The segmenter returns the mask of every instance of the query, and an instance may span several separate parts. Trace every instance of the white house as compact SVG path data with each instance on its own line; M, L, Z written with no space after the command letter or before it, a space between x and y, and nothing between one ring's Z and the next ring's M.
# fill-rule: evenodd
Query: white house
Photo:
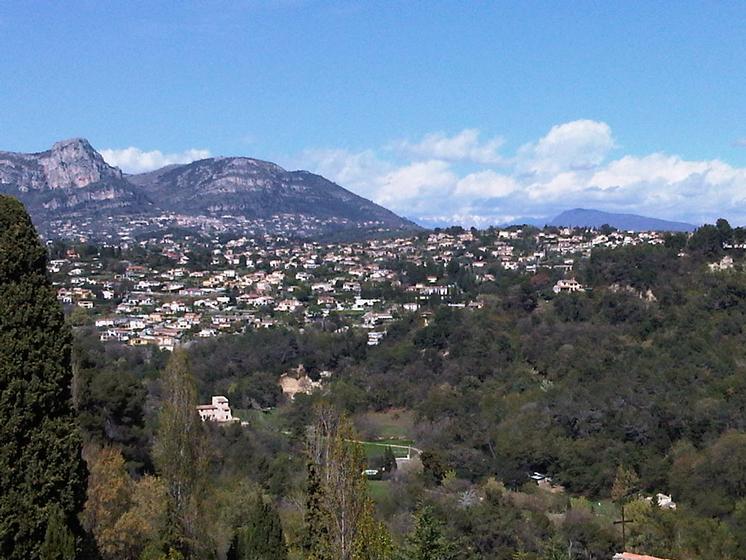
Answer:
M585 288L578 281L574 279L560 279L553 288L554 294L565 293L579 292L584 291Z
M223 396L212 396L212 400L211 404L197 406L197 410L200 416L203 421L211 421L221 423L237 421L238 419L233 417L230 408L228 399Z

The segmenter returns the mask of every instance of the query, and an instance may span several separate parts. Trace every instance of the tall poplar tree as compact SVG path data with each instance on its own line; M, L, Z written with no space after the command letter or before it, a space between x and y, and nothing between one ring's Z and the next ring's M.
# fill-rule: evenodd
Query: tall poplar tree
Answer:
M46 537L70 533L78 538L81 534L76 516L85 501L86 471L81 455L81 446L71 394L70 333L46 272L47 254L22 204L12 197L0 196L0 557L7 560L39 558ZM51 543L46 543L45 552L50 551Z
M156 467L166 486L169 496L170 526L172 545L188 557L198 557L209 545L207 537L202 530L201 505L205 499L209 464L208 447L205 430L196 408L197 398L195 383L191 373L187 352L177 349L171 357L162 376L163 394L163 403L154 445L154 458Z
M306 514L306 557L312 560L386 560L391 557L392 548L389 535L384 525L374 520L372 503L367 490L367 480L363 473L366 466L365 455L349 420L327 405L320 405L316 410L316 421L309 435L308 450L309 455L308 506Z

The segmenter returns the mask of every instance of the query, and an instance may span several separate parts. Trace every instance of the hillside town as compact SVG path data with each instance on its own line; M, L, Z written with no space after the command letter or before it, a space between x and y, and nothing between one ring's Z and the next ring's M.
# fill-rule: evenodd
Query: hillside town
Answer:
M223 234L255 236L289 236L310 237L333 234L340 231L346 231L348 235L357 231L369 235L376 232L385 232L391 229L379 220L353 221L344 217L332 216L321 217L302 213L281 213L266 217L251 217L240 215L203 215L183 214L165 211L155 216L129 216L109 215L104 218L97 215L79 217L74 220L62 218L50 220L39 224L39 231L49 238L101 243L135 242L143 238L154 239L169 232L189 230L206 235L219 235Z
M386 334L387 324L407 313L420 313L425 321L436 305L477 308L483 303L471 294L473 285L494 282L500 274L534 274L541 269L554 278L553 293L582 291L585 287L573 277L578 259L588 258L594 249L643 244L661 244L665 239L661 233L561 228L514 227L481 231L456 228L404 237L335 243L293 240L283 236L237 237L159 234L136 241L134 235L125 234L98 250L90 245L60 245L49 265L61 304L76 309L76 319L83 324L94 323L103 342L114 341L131 345L155 345L166 351L194 339L282 325L300 328L314 322L341 332L350 328L367 330L368 345L377 345Z

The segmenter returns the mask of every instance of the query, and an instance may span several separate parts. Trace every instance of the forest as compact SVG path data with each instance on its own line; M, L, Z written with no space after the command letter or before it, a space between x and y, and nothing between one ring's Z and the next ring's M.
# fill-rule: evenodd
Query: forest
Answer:
M585 292L553 294L554 271L540 269L530 276L501 270L489 285L462 281L484 304L477 310L435 305L427 316L413 312L395 322L379 346L367 346L364 333L318 329L259 329L192 343L170 354L153 348L101 343L90 328L64 325L53 297L44 310L27 303L28 289L50 293L43 274L45 257L29 223L13 206L1 209L0 218L25 225L3 229L0 242L14 258L0 259L0 306L14 321L3 320L0 397L32 429L59 435L50 464L31 452L18 457L13 445L27 437L19 420L0 429L0 464L4 470L17 459L16 480L2 479L0 550L7 558L185 559L189 558L354 560L607 559L623 549L673 559L746 559L746 349L742 343L746 321L746 280L740 230L732 230L724 219L687 234L668 235L665 243L596 251L574 271ZM287 400L277 383L280 374L302 366L314 380L323 371L333 372L321 391ZM200 421L195 408L213 395L226 395L242 421L226 426ZM19 412L16 377L35 392L24 401L36 416ZM14 356L20 352L37 362L33 379L23 375ZM736 261L732 270L713 272L707 266L727 253ZM397 461L393 450L398 440L416 452L411 461ZM652 496L671 495L677 508L661 507ZM51 426L38 410L51 410L61 427ZM53 480L41 490L17 480ZM12 505L20 500L35 504L14 513ZM372 466L380 473L374 481L361 474ZM55 382L35 383L56 368ZM27 322L29 305L42 318Z

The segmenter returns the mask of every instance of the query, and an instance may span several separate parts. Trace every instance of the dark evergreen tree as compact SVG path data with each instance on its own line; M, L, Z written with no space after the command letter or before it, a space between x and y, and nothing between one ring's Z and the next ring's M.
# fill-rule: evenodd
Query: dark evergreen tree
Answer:
M424 507L417 513L415 527L408 539L405 557L409 560L451 560L454 556L453 544L445 538L442 529L442 524L434 515L431 507Z
M329 550L329 537L327 529L328 517L322 508L323 491L321 479L317 466L313 461L309 461L308 466L307 492L305 522L306 532L303 547L308 560L323 560L332 559Z
M45 535L44 541L40 549L40 560L75 560L76 554L75 537L67 526L64 515L60 507L55 505L51 509Z
M284 541L281 523L278 513L272 504L266 503L260 495L256 495L249 507L247 522L237 530L227 556L227 560L287 560L287 549Z
M386 472L389 473L396 471L397 467L396 457L391 447L387 446L384 452L383 463L383 467Z
M49 519L54 519L77 536L81 534L76 515L82 508L85 497L86 471L80 452L80 440L71 395L70 334L46 271L47 256L28 215L21 203L10 197L0 196L0 557L8 560L38 558L47 533ZM59 514L51 515L59 507Z

